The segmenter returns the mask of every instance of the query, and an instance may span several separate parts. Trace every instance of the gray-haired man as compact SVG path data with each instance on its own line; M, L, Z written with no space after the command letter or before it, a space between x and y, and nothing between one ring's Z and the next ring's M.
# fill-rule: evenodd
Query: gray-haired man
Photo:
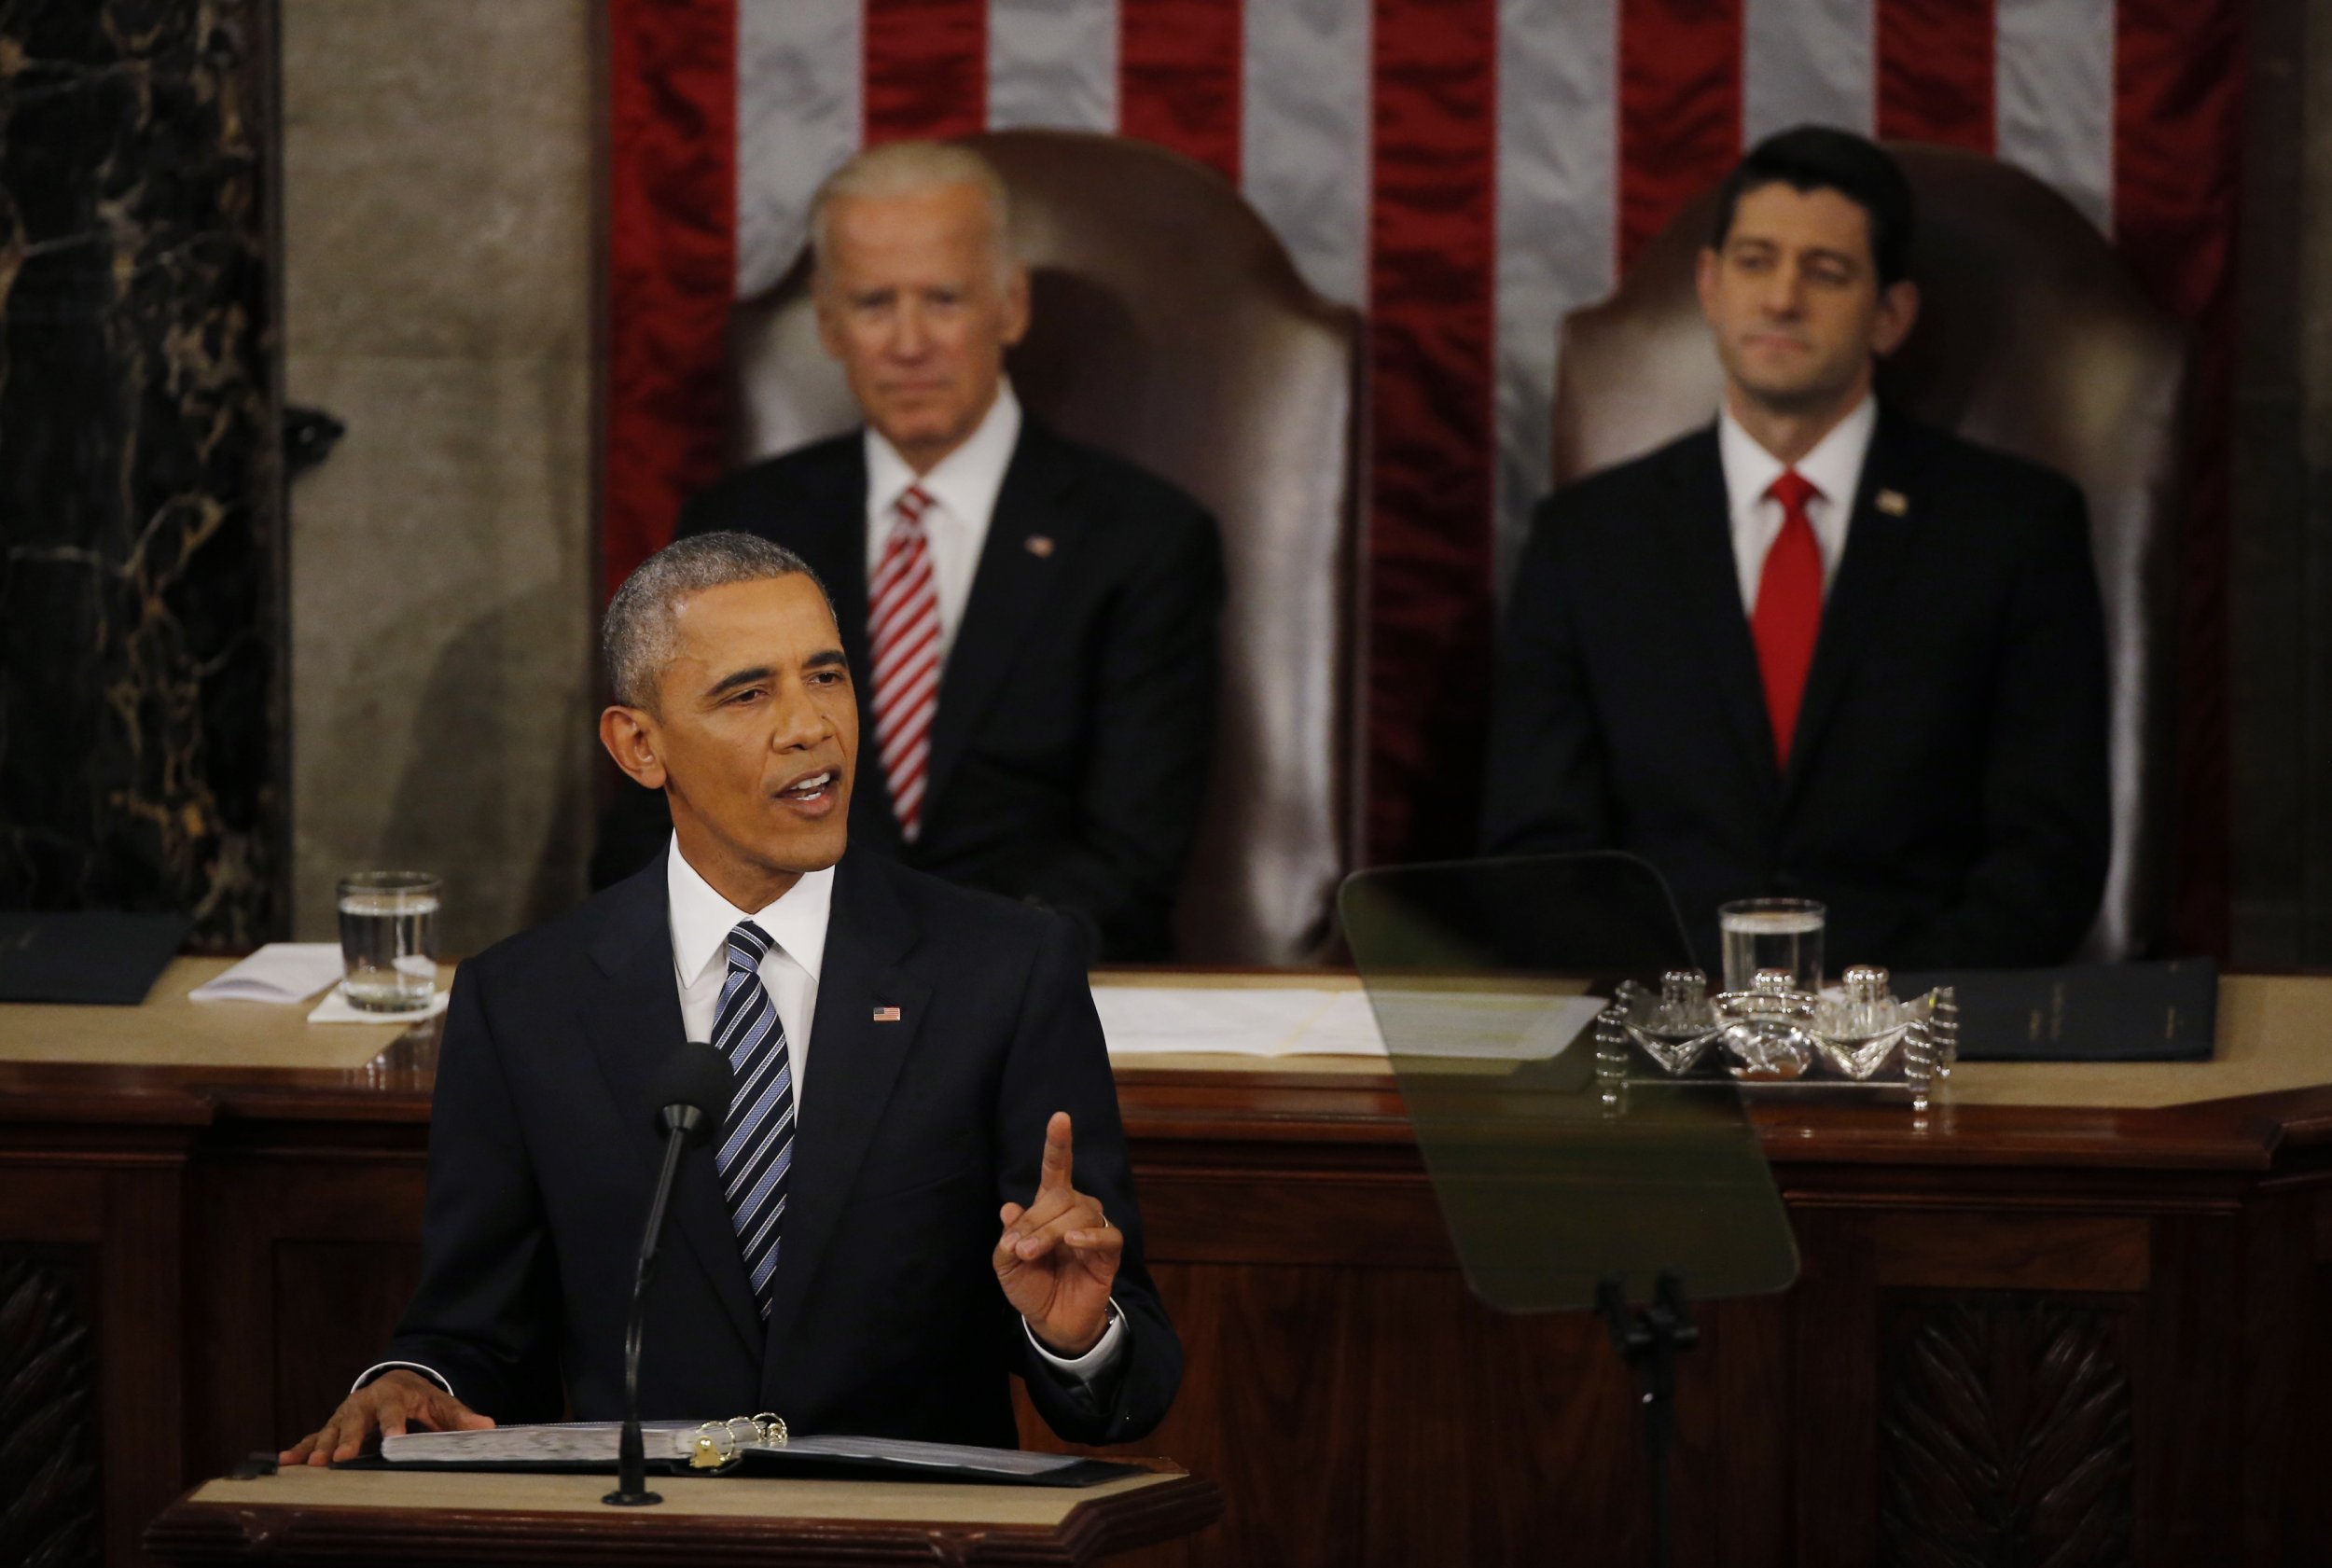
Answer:
M671 800L671 842L654 864L571 913L493 948L459 969L441 1050L432 1126L423 1282L390 1349L323 1428L284 1452L286 1463L354 1457L375 1432L620 1416L623 1332L634 1256L660 1154L645 1091L684 1039L710 1040L729 1057L737 1084L720 1139L686 1165L673 1205L673 1251L649 1298L640 1397L645 1417L700 1421L773 1409L798 1429L1011 1446L1016 1437L1006 1374L1019 1372L1048 1424L1073 1441L1126 1442L1157 1425L1180 1382L1181 1350L1148 1278L1111 1073L1070 923L844 849L860 745L854 677L823 589L795 555L749 535L713 533L675 544L643 565L611 604L604 638L614 702L601 715L601 739L625 773Z
M1171 957L1170 916L1209 779L1223 578L1215 524L1188 496L1120 459L1062 437L1021 410L1003 367L1030 323L1028 279L1010 251L1005 188L986 162L961 146L899 142L860 155L826 182L812 214L822 342L841 365L867 427L737 471L688 504L677 531L745 530L798 550L832 590L845 649L858 676L868 778L854 802L853 840L943 877L1071 914L1103 958ZM662 837L654 798L631 791L612 817L593 869L602 882L639 863Z

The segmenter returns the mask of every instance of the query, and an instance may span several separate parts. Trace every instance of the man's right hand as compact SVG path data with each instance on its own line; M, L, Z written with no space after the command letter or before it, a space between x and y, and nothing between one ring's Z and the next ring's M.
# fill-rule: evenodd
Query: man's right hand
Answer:
M475 1412L426 1378L406 1368L395 1368L351 1393L322 1428L278 1454L279 1465L321 1465L357 1459L374 1435L403 1435L409 1425L435 1431L488 1429L495 1425L492 1419Z

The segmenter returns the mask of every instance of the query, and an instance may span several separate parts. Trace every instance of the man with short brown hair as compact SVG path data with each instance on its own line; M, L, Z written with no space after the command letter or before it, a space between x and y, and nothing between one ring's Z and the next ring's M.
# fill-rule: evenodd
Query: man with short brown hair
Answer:
M1513 588L1497 678L1483 835L1490 853L1616 847L1641 854L1670 881L1705 963L1714 960L1717 904L1761 895L1811 896L1826 904L1831 964L2035 965L2069 958L2096 913L2107 862L2106 686L2103 620L2082 494L2063 476L1919 424L1873 396L1875 364L1901 344L1917 320L1918 292L1907 274L1912 194L1892 159L1862 136L1803 126L1754 147L1723 187L1715 229L1699 259L1698 290L1726 376L1717 422L1651 454L1581 479L1543 502Z

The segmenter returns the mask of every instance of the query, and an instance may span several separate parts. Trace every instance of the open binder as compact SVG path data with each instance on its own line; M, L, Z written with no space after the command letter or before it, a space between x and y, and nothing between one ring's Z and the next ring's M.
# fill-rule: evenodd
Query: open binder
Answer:
M726 1422L643 1422L646 1470L655 1474L885 1478L949 1483L1084 1487L1144 1472L1134 1466L1071 1455L854 1436L790 1436L775 1419L738 1418ZM571 1422L502 1427L479 1431L410 1433L385 1437L379 1454L338 1468L614 1474L618 1468L620 1422Z

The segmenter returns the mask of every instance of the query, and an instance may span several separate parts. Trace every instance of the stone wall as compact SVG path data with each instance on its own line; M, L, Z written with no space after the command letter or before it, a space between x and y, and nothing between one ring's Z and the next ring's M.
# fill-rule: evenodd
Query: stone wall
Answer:
M287 394L292 403L326 409L348 426L330 459L291 487L294 925L304 938L333 935L333 881L353 867L420 867L446 877L448 951L470 952L581 896L591 824L593 562L590 528L594 89L592 0L282 0Z

